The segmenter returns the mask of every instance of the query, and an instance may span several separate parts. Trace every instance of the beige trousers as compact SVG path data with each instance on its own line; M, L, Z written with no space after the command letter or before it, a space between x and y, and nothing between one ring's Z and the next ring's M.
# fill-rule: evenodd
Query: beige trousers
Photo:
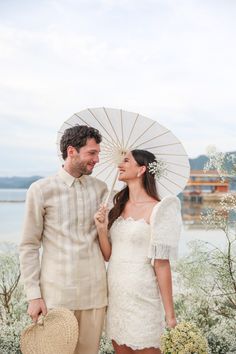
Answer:
M77 345L74 354L98 354L101 335L103 330L106 307L101 308L97 309L81 310L77 310L73 312L78 321L79 327L79 335Z

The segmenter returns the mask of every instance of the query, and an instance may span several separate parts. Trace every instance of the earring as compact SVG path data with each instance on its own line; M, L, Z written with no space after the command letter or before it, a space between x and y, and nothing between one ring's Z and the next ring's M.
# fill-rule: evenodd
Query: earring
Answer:
M138 172L137 177L140 177L140 174Z

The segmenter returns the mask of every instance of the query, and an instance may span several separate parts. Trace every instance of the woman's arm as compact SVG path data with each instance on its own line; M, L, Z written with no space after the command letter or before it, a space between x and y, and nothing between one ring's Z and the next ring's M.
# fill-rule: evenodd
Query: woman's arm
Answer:
M168 327L174 328L177 324L175 315L173 299L172 286L172 280L170 264L168 259L156 259L154 263L154 267L161 295L164 308L165 311L166 323Z
M95 214L94 218L98 233L99 244L105 261L109 261L111 254L111 244L108 238L108 213L107 208L103 205L101 205L97 213Z

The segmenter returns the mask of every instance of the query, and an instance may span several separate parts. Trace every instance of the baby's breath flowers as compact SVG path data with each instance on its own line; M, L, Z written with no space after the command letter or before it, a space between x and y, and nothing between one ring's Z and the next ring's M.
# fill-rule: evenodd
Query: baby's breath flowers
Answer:
M204 167L204 171L206 172L210 170L216 170L222 182L226 179L225 178L229 171L226 170L228 170L227 166L228 164L232 165L232 170L235 166L236 158L235 153L224 153L220 151L217 151L217 148L213 145L209 145L206 150L206 153L209 160L207 162Z
M236 196L235 194L227 193L222 197L218 207L217 209L209 208L204 212L201 213L201 221L205 224L206 228L210 228L221 229L226 232L228 228L231 224L235 224L236 204Z
M227 211L236 211L236 194L226 193L222 198L220 202L221 207L223 208Z
M165 161L158 159L159 160L155 160L155 161L148 164L148 170L150 174L153 174L155 179L158 180L165 174L167 166L166 165Z
M217 209L208 209L205 213L201 213L201 220L208 230L210 228L217 229L222 229L224 232L227 228L227 227L229 220L229 211L224 208L221 208Z
M190 322L180 322L176 327L171 329L167 329L161 337L161 344L160 348L163 354L208 354L208 346L206 338L203 335L200 330L197 326Z

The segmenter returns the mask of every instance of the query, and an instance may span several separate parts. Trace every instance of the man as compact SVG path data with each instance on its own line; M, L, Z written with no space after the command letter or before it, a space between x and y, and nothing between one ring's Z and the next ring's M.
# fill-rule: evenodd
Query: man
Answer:
M33 183L28 190L26 202L26 214L24 223L22 241L20 245L20 259L22 275L29 303L28 313L35 323L40 313L46 314L48 309L59 307L64 307L73 310L79 324L79 336L75 354L98 354L99 344L107 302L107 292L105 267L102 255L99 247L94 219L94 215L107 192L106 183L90 176L95 165L99 160L101 136L97 130L91 127L83 126L76 126L66 130L61 139L60 148L65 163L63 167L55 176L44 178ZM42 244L42 261L40 263L39 250Z

